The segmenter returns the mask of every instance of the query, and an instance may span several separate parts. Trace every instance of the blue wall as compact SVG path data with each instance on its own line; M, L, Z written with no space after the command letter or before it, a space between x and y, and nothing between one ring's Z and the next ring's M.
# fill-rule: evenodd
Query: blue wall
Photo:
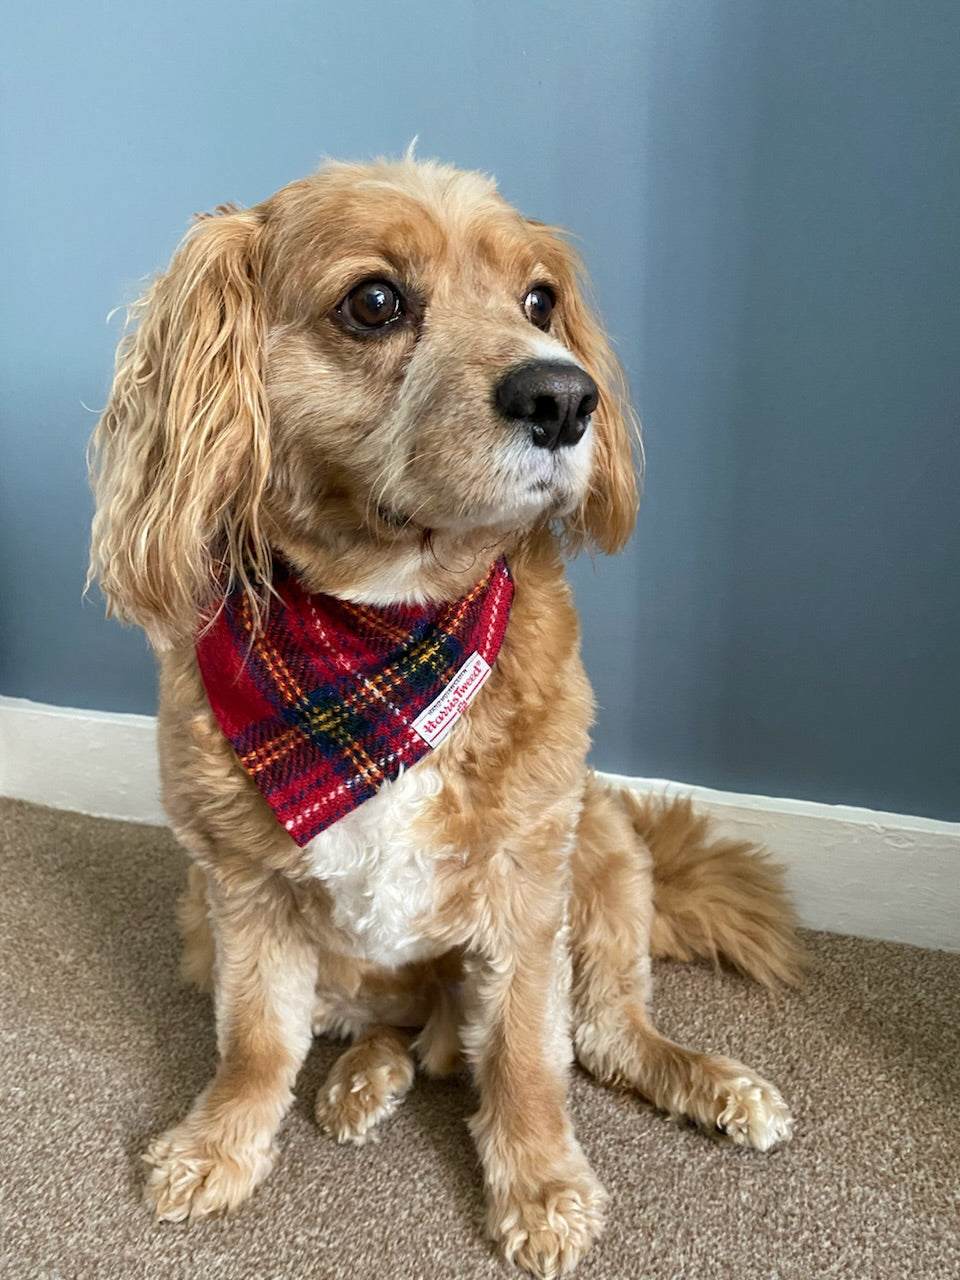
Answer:
M819 2L815 0L605 0L354 3L69 3L47 0L5 18L0 221L0 600L0 692L57 704L151 712L153 665L140 636L103 621L98 602L80 602L90 513L82 451L107 389L120 320L105 317L168 259L192 212L226 201L254 202L330 155L354 158L401 151L416 133L421 153L498 173L504 193L528 212L575 228L645 421L648 489L634 542L620 560L574 565L590 667L602 706L594 758L600 766L706 784L958 818L960 766L960 269L957 262L960 195L960 6L953 0Z

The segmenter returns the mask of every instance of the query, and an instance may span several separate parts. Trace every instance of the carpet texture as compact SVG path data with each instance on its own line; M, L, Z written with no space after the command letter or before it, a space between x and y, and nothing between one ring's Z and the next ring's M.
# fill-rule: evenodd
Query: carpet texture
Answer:
M203 1280L429 1280L498 1278L510 1274L484 1237L479 1172L465 1125L473 1103L468 1083L421 1080L376 1143L359 1149L337 1147L312 1122L313 1098L339 1047L319 1041L300 1077L295 1106L282 1131L283 1160L252 1201L232 1218L188 1226L154 1224L140 1202L140 1153L149 1137L179 1118L214 1070L215 1056L210 1002L179 983L173 908L186 863L166 831L2 801L0 805L0 1275L71 1280L199 1277ZM579 1138L611 1196L607 1232L576 1273L584 1280L812 1280L816 1278L955 1280L960 1273L960 956L823 934L808 934L811 971L804 990L772 995L735 976L699 967L659 965L655 1011L661 1029L679 1040L741 1057L779 1085L798 1118L793 1143L766 1156L724 1145L657 1115L628 1095L607 1091L575 1072L571 1102Z

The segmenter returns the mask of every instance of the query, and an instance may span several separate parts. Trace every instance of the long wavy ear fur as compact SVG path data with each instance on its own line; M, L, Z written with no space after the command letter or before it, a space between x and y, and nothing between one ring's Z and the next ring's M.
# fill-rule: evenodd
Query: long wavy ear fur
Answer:
M596 381L600 392L598 407L594 414L595 458L591 487L582 505L565 521L566 536L572 552L589 545L609 554L621 550L634 527L639 501L637 477L642 474L643 456L639 424L631 407L625 375L600 324L584 300L580 282L586 279L582 264L573 249L555 234L551 257L562 262L564 276L560 335Z
M179 247L170 266L129 311L136 328L120 342L111 396L90 443L90 472L96 503L88 581L99 580L111 613L144 627L155 647L162 648L195 632L199 613L237 584L244 586L257 609L258 591L269 579L269 551L258 516L270 465L268 418L263 369L265 326L259 283L260 221L256 213L225 210L198 220Z

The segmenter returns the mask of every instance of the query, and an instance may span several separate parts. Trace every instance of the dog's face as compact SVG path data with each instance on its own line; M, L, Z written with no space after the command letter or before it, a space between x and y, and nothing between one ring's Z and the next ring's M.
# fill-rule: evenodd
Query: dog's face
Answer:
M460 174L442 184L426 181L422 170L411 168L400 178L362 180L350 170L329 172L281 193L265 206L266 259L263 280L270 312L267 384L277 468L271 496L276 512L314 529L328 517L331 497L343 501L351 518L366 525L467 533L481 528L522 529L547 515L568 516L583 502L591 480L596 385L565 341L564 304L576 287L560 240L525 221L473 174Z
M452 556L465 564L551 521L575 543L590 541L610 551L622 543L632 523L637 495L620 381L602 333L580 299L576 258L556 231L524 219L479 175L409 162L363 166L334 165L284 189L255 209L203 218L141 305L140 329L121 352L114 392L95 441L102 460L94 560L111 603L161 637L209 599L218 565L253 587L267 574L268 547L287 555L313 586L371 600L417 596L437 587L423 565ZM133 534L138 510L144 534Z

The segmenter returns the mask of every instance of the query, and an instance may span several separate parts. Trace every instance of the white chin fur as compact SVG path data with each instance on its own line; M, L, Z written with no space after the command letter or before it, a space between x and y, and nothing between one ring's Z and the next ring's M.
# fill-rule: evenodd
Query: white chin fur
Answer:
M461 515L437 519L431 526L437 530L464 533L480 528L509 530L532 525L544 517L562 517L575 510L585 496L589 485L593 448L593 428L589 428L577 445L553 451L535 446L531 442L515 440L505 446L494 463L495 486L486 485L486 501L469 507Z
M593 431L589 426L582 439L575 445L553 451L535 446L529 441L515 441L509 445L501 462L499 474L503 476L503 510L518 513L530 511L533 519L545 514L558 515L568 514L582 501L588 489L593 455Z

